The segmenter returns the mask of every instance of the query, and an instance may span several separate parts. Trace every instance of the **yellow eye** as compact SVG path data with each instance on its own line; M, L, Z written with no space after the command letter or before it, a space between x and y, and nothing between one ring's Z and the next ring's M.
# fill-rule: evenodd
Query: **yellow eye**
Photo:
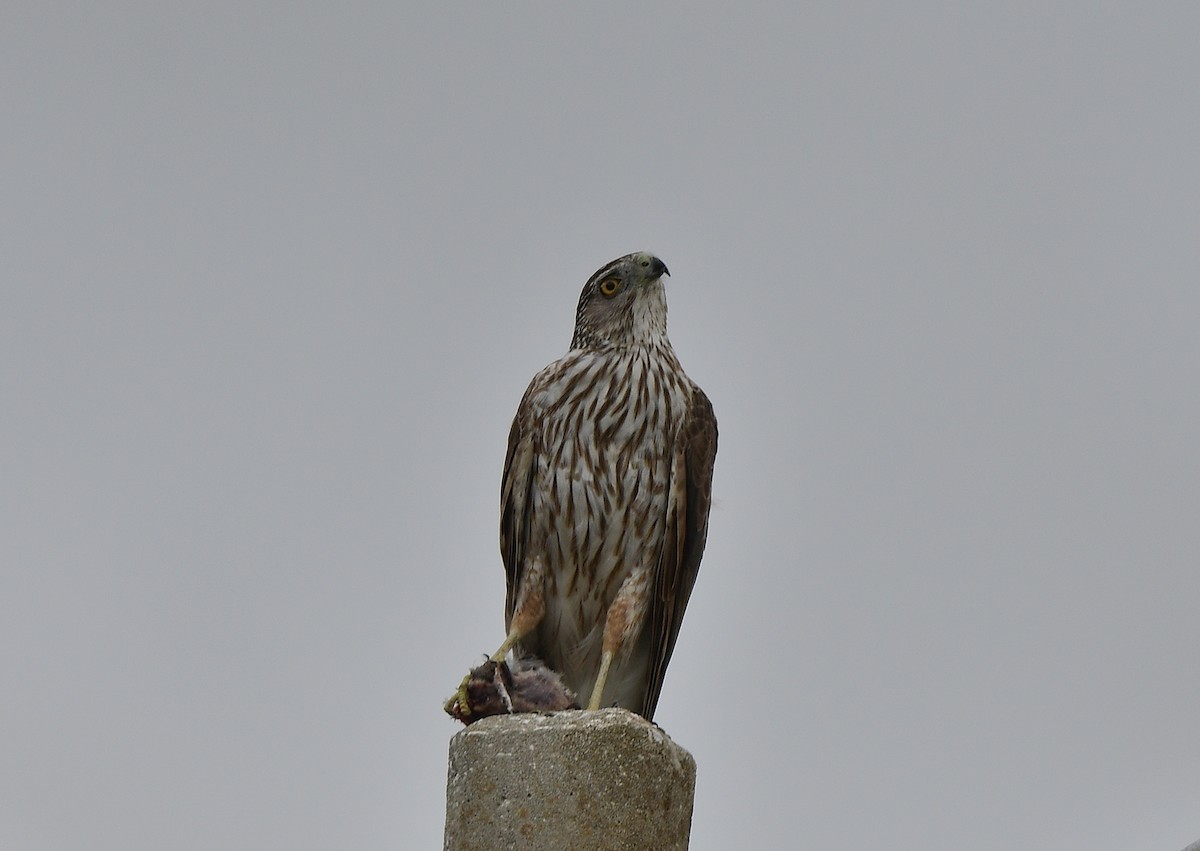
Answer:
M621 282L616 278L607 278L599 283L599 290L602 295L607 298L611 298L617 294L621 288Z

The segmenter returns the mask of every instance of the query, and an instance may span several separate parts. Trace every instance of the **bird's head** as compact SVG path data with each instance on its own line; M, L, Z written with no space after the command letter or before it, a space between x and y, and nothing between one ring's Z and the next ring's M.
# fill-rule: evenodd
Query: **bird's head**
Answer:
M621 348L659 343L666 344L666 307L665 292L661 277L670 273L663 261L649 253L636 252L612 261L593 274L583 288L578 305L575 328L571 349L594 349Z

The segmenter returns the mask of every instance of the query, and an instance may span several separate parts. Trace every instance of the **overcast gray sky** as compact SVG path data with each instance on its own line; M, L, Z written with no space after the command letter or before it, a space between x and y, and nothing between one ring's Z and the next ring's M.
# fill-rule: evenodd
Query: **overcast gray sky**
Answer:
M440 710L462 673L502 639L503 579L496 538L498 488L509 421L532 373L566 351L579 287L600 264L632 250L652 249L669 264L670 333L684 366L712 399L722 428L708 549L656 718L699 762L692 848L1176 850L1200 837L1200 84L1200 7L1195 4L779 4L729 12L692 5L440 4L20 3L0 14L0 251L4 282L0 305L0 847L7 849L381 849L441 847L447 741L458 728Z

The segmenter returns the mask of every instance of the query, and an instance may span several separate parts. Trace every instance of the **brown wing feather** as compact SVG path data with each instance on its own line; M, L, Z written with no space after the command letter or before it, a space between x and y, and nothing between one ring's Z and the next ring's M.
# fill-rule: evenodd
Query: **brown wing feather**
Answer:
M666 668L672 655L686 607L697 575L706 540L711 493L711 482L717 445L717 425L710 401L700 389L693 384L691 405L675 444L670 493L676 496L671 500L662 556L655 576L655 591L648 617L647 629L651 631L651 663L642 714L646 719L652 719L660 694Z
M522 578L525 545L528 537L529 513L529 493L532 477L533 454L532 439L524 425L527 399L523 398L511 426L501 485L500 547L506 575L505 629L509 628Z

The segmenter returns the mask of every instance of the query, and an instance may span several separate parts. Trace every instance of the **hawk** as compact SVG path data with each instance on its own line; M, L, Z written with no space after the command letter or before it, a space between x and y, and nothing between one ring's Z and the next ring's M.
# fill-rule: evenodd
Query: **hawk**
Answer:
M652 719L705 546L718 430L710 401L681 367L666 333L665 263L649 253L633 253L606 264L585 283L579 300L569 353L537 373L524 394L511 427L501 489L500 547L506 572L506 639L492 659L499 663L513 647L517 656L538 655L579 696L590 695L588 709L617 705Z

